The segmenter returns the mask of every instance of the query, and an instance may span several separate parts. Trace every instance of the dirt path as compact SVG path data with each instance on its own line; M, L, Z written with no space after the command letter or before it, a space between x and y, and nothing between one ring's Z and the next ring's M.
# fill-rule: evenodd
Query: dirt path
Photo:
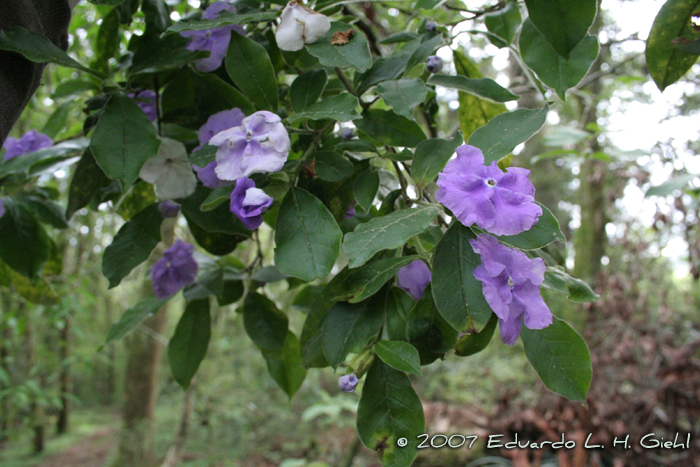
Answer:
M106 460L110 453L118 444L118 428L104 428L97 431L84 440L76 444L59 454L47 458L37 467L66 467L70 466L83 467L103 467Z

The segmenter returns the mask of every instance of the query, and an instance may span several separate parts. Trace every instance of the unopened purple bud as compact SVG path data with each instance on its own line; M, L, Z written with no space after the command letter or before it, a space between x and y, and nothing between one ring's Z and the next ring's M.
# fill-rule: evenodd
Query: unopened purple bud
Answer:
M425 30L428 32L433 33L437 32L437 23L434 21L427 21L425 25Z
M353 393L359 381L357 377L353 374L350 374L339 377L338 384L341 391L349 393Z
M424 289L431 280L431 272L427 265L421 260L415 260L407 265L400 268L397 274L397 285L417 301L422 297Z
M348 128L343 128L341 131L340 136L342 140L346 141L350 140L354 137L354 133L352 129Z
M428 57L426 66L427 70L431 73L436 73L442 70L443 66L443 60L439 56L433 55Z
M181 205L168 200L165 201L160 202L158 206L159 211L163 218L172 218L176 217L179 213Z

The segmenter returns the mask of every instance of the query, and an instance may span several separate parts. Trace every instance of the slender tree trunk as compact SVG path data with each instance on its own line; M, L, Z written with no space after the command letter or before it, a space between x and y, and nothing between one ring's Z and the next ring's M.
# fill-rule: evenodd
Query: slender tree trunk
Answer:
M174 442L169 449L161 466L162 467L176 467L180 461L185 448L191 416L193 409L194 384L191 384L186 393L183 408L179 430Z
M45 447L45 428L44 430L45 414L44 407L34 399L31 404L31 423L33 434L33 453L36 454L43 452ZM27 357L27 367L30 372L36 363L36 340L33 320L30 314L26 312L25 317L26 322L25 329L25 338ZM24 302L20 302L20 307L24 308ZM39 384L40 388L44 387L42 386L40 377Z
M4 371L9 380L10 372L8 361L11 334L6 322L6 317L2 310L0 310L0 371ZM9 435L10 419L10 413L9 398L5 397L0 400L0 444L7 440ZM2 290L2 302L3 310L9 310L9 301L6 292ZM6 384L0 379L0 392L11 385L10 381Z
M70 405L70 401L68 395L71 391L71 381L70 368L67 362L70 351L70 347L71 319L69 315L64 318L64 326L61 331L60 342L60 364L61 368L59 378L59 385L61 404L61 408L58 416L56 428L59 435L67 433L69 425Z

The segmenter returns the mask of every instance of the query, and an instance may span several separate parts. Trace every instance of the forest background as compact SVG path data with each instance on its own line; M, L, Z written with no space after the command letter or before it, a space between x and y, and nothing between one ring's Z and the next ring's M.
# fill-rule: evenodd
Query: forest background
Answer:
M646 36L661 2L605 0L589 33L597 35L601 53L584 78L563 96L549 90L545 94L552 104L544 129L513 151L513 164L531 169L538 200L553 211L568 242L555 244L549 251L576 276L588 282L601 299L580 305L545 291L546 302L583 335L590 348L593 376L586 407L548 392L528 363L519 342L512 348L495 339L484 351L464 360L451 353L411 379L422 402L427 421L426 432L485 436L495 432L530 440L559 439L562 432L579 443L591 432L593 444L608 444L608 449L555 451L527 450L486 450L480 442L472 449L423 449L413 465L560 465L696 465L700 430L700 315L700 238L696 230L698 210L697 153L698 65L661 93L648 74L644 53ZM142 324L126 339L103 345L110 329L141 292L145 270L137 270L111 291L102 273L102 254L126 219L121 212L137 207L104 203L95 209L80 208L65 227L51 232L62 259L43 287L0 287L0 463L12 467L65 465L98 466L119 464L124 448L121 421L129 380L157 382L152 425L144 435L146 463L191 466L341 466L380 465L375 453L363 447L354 427L359 396L340 392L332 368L309 372L299 391L290 399L267 373L265 361L247 336L237 305L214 306L209 349L189 389L184 391L169 372L166 352L142 372L128 368L129 346L147 345L166 346L178 321L173 311L159 333ZM436 52L445 61L445 74L455 71L454 49L469 59L481 72L521 97L507 108L541 108L536 80L511 52L487 34L488 18L501 13L510 2L417 1L410 2L348 2L344 11L381 52L396 47L392 34L424 32L428 19L450 30L452 42ZM100 89L77 71L50 64L42 84L11 134L17 137L34 128L68 144L82 134L86 108ZM82 2L75 7L70 28L70 55L100 71L113 70L125 65L131 33L144 31L147 21L139 11L114 42L106 25L113 7ZM281 309L288 310L291 330L300 331L312 300L281 275L262 273L256 278ZM469 95L441 87L434 101L440 115L437 137L449 134L469 117ZM676 432L693 433L694 443L686 450L612 449L611 439L628 435L634 440L652 431L671 440ZM57 164L43 168L37 184L61 194L57 203L64 205L80 154L69 154ZM198 0L165 2L173 22L205 7ZM260 236L264 265L272 262L272 230L263 225ZM236 256L247 264L258 252L249 244L240 244ZM635 129L640 113L650 126ZM172 310L184 308L177 298Z

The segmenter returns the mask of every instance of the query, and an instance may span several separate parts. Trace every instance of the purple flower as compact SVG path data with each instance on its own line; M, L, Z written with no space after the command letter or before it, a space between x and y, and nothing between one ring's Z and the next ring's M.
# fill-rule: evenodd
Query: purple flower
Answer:
M53 142L51 138L45 134L39 133L34 129L33 129L18 139L8 136L3 145L6 150L3 161L6 161L21 155L34 152L40 149L52 146Z
M476 267L473 272L476 279L482 282L483 293L487 301L499 319L499 326L503 342L512 346L520 334L524 318L525 326L531 329L542 329L552 324L553 318L550 310L540 295L540 284L544 281L545 265L541 258L530 259L521 251L501 245L495 237L487 234L479 234L475 240L470 240L473 250L481 256L482 264Z
M433 33L437 32L437 23L434 21L427 21L425 25L425 30L428 32Z
M158 205L158 209L161 214L163 218L172 218L176 217L179 213L181 205L173 202L169 200L162 201Z
M348 208L348 210L346 212L345 217L346 219L354 217L356 214L355 206L357 201L355 200L354 199Z
M272 203L273 199L261 190L255 187L254 181L246 177L236 180L236 185L231 195L230 211L239 218L246 228L253 230L257 229L263 222L263 218L262 213L266 211Z
M345 141L351 140L355 135L354 134L353 130L350 128L342 128L340 135L341 139Z
M542 208L534 202L535 188L529 180L530 171L522 168L510 167L505 174L499 169L496 162L492 162L490 166L485 166L483 153L477 148L466 144L457 148L457 158L450 161L439 175L437 182L439 189L436 194L437 200L452 211L459 221L466 226L476 223L478 227L496 235L515 235L529 229L535 224L542 213Z
M215 170L218 177L224 180L235 180L256 173L276 172L282 168L288 156L290 148L290 138L279 116L268 111L259 111L245 118L241 125L218 133L210 139L209 144L219 147L216 156L217 166Z
M437 73L442 70L443 66L443 60L439 56L433 55L427 58L426 66L427 70L431 73Z
M424 289L431 280L431 272L427 265L421 260L414 260L414 261L398 270L397 277L397 285L418 301L422 297Z
M245 117L242 111L237 108L219 112L211 115L205 124L198 130L198 137L200 144L194 151L200 149L209 142L214 135L222 131L235 127L240 126ZM219 187L232 185L233 181L222 180L217 177L215 170L217 166L216 161L212 161L203 168L193 166L198 177L206 187L214 189Z
M240 34L244 34L245 30L239 25L226 25L205 30L185 31L180 33L181 36L191 38L186 48L193 51L210 51L210 56L196 61L195 66L200 72L210 72L220 68L227 51L231 36L231 31L235 31ZM236 12L235 6L225 1L218 1L210 5L205 11L202 16L203 19L216 19L222 11Z
M157 298L163 300L173 295L187 285L195 281L198 270L198 265L193 257L194 246L177 240L174 245L165 251L162 258L152 266L149 272L152 272L154 293Z
M157 119L156 94L153 90L144 90L137 93L131 93L127 96L135 100L137 104L144 112L148 118L152 122Z
M353 393L359 381L355 374L349 374L339 377L338 384L341 391L349 393Z
M2 218L5 213L4 201L0 198L0 218Z

